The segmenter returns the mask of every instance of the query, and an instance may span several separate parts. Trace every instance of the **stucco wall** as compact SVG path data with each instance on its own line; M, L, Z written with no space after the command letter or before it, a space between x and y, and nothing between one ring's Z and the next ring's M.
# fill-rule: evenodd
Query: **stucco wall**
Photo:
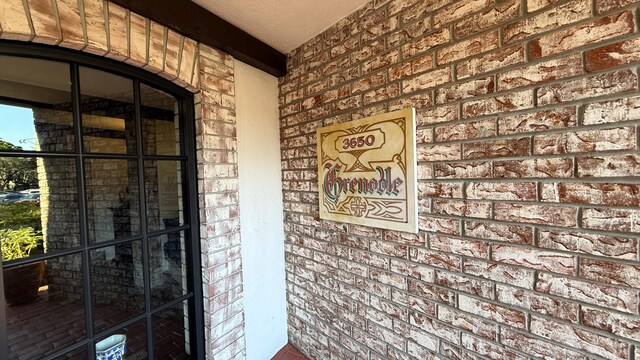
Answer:
M553 0L459 1L375 0L289 54L288 75L280 81L280 101L286 242L287 289L290 339L313 359L497 358L640 359L640 275L638 237L640 230L640 146L638 140L639 67L638 2L621 0ZM411 234L320 220L318 214L316 128L410 106L417 108L419 200L419 234Z
M287 329L284 266L284 239L280 160L280 142L278 122L278 85L277 78L242 63L235 61L237 126L238 136L238 162L240 186L240 195L243 278L246 344L247 348L247 359L254 360L269 359L287 343Z

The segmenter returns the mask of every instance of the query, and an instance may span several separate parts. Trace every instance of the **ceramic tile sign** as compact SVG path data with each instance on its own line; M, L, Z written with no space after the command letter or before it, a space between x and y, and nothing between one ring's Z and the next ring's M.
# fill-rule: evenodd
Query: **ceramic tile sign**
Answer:
M415 109L410 108L317 129L320 218L330 220L401 231L417 233L417 211L415 151L416 147L415 128Z

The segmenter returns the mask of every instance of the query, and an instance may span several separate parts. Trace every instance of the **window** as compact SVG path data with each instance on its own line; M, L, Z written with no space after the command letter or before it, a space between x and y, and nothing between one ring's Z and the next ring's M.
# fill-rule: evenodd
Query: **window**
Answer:
M197 220L193 116L193 98L189 93L166 81L120 64L60 50L27 45L0 45L0 244L2 252L0 335L0 358L17 359L95 359L100 353L126 350L125 359L172 359L195 358L203 355L203 319Z

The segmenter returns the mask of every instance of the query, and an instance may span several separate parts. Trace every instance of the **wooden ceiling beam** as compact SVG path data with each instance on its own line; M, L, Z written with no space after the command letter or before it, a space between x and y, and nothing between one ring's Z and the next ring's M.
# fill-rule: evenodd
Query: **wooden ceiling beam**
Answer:
M286 75L286 56L270 46L212 13L190 0L109 0L115 3L172 29L194 40L221 50L231 55L237 59L277 77Z

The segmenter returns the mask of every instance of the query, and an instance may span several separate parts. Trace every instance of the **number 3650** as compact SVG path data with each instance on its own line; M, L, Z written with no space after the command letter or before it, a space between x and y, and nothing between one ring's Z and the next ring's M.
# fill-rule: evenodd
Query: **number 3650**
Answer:
M375 141L375 136L373 135L369 135L367 136L362 136L350 138L343 139L343 149L353 149L362 147L366 145L369 146L373 145Z

